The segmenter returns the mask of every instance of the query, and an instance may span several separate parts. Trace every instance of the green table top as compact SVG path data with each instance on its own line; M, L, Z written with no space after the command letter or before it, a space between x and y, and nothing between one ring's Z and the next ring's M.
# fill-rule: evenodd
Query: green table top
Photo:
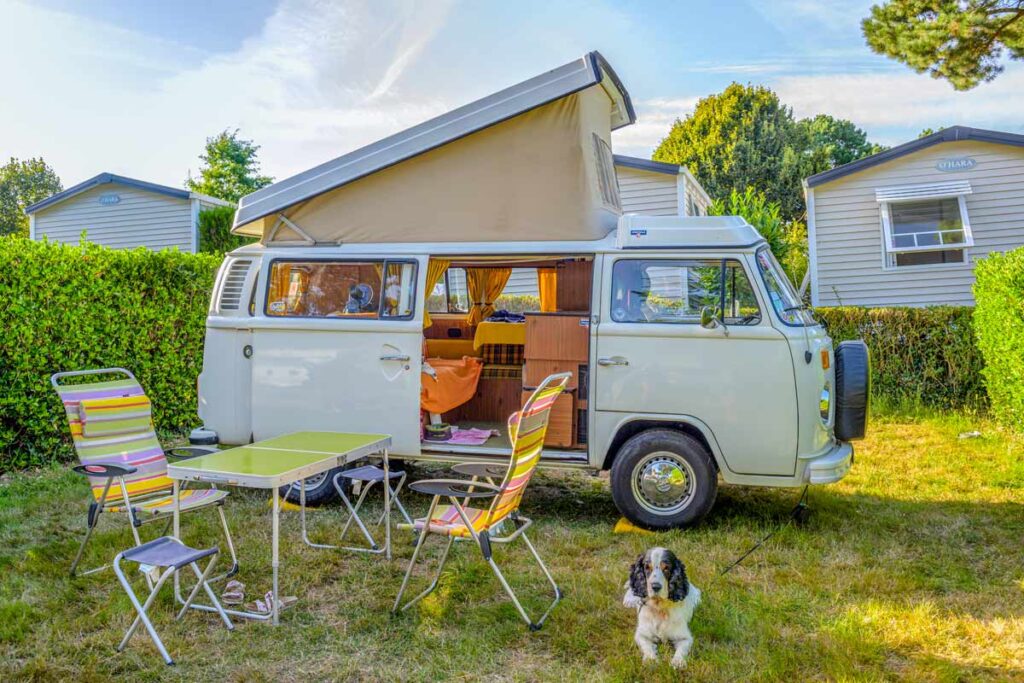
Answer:
M390 435L325 432L309 432L287 434L247 445L197 457L168 466L168 476L174 479L205 481L260 488L271 488L284 485L328 470L345 462L373 454L390 447Z

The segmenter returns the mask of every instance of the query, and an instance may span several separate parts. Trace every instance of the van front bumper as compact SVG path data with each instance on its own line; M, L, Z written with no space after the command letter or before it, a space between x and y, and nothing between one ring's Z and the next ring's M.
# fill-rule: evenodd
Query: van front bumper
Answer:
M811 458L806 461L803 479L804 483L813 484L829 484L840 480L847 474L853 464L854 452L852 444L848 442L837 442L833 448L823 454Z

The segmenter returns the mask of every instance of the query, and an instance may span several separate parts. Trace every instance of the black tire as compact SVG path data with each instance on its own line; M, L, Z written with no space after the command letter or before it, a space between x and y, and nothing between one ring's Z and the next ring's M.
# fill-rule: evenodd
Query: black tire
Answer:
M713 506L717 495L717 471L711 456L698 440L682 432L670 429L656 428L638 433L626 441L619 450L612 466L610 476L613 499L618 510L632 523L643 528L655 530L693 526L700 522ZM686 478L680 483L679 474Z
M306 504L310 507L318 507L331 503L337 499L337 493L333 485L333 476L345 468L335 468L320 476L314 477L306 480ZM300 503L300 491L298 482L279 488L280 494L288 502L295 504ZM348 495L348 480L342 478L341 483Z
M835 351L836 365L835 373L836 389L836 403L834 429L836 438L842 441L851 441L865 437L870 396L870 358L868 348L862 340L840 342Z

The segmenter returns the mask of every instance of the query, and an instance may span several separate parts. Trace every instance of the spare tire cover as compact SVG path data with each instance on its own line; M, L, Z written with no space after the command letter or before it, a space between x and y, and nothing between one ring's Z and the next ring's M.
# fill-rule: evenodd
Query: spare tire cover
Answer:
M836 386L835 436L842 441L861 439L865 436L870 396L870 361L868 348L863 340L841 342L835 350L836 366L835 374Z

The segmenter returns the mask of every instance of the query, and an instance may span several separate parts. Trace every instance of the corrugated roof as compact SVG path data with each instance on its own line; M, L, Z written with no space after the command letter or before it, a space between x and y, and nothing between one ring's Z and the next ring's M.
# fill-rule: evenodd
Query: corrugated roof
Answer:
M804 182L807 187L811 188L895 159L934 145L949 142L970 140L1024 147L1024 135L966 127L957 125L947 128L927 136L905 143L884 151L809 177Z
M610 66L598 52L592 52L579 59L464 106L247 195L240 200L233 225L237 228L359 179L365 176L589 87L601 84L613 101L612 130L634 123L636 117L629 95Z

